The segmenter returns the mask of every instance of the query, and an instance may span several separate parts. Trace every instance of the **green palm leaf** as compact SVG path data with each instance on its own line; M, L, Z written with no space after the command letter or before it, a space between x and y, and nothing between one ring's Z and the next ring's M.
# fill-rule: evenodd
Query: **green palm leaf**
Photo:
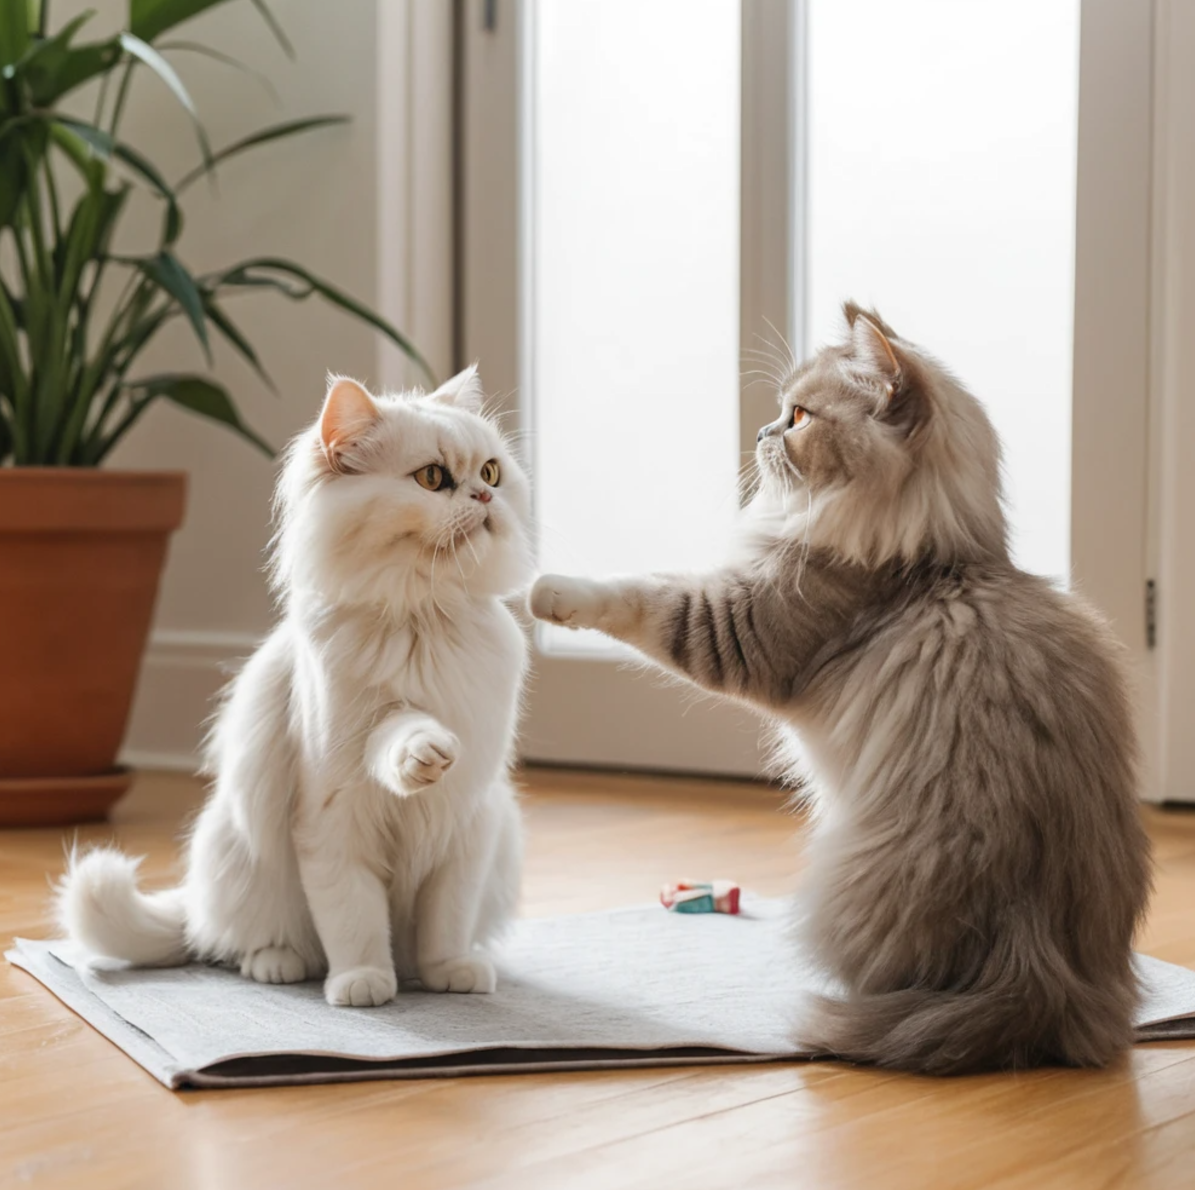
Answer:
M225 339L250 365L271 391L276 391L274 383L262 364L255 350L240 330L210 296L204 294L204 309L208 319Z
M58 116L55 123L84 141L96 155L102 159L116 162L140 180L148 184L166 203L163 233L164 244L168 247L178 239L182 229L182 217L176 194L151 162L131 147L114 139L111 134L87 122L68 117Z
M225 0L129 0L129 14L128 27L133 34L150 43L163 32L196 16ZM263 0L251 0L280 45L290 58L294 57L293 48L281 27Z
M194 17L224 0L129 0L128 27L132 33L146 41L152 41L162 32Z
M252 78L262 86L276 104L280 102L280 97L276 88L266 75L236 58L203 44L187 40L175 39L167 42L157 42L157 48L163 52L173 52L194 53L230 67Z
M252 0L253 4L271 31L286 55L293 60L295 59L295 51L285 32L264 0Z
M203 299L198 285L186 268L169 252L164 250L151 257L129 258L116 258L125 263L132 264L179 304L191 325L204 350L209 363L211 359L210 345L207 333Z
M217 164L260 145L319 128L348 123L350 117L342 115L326 115L295 120L268 127L232 143L214 153L210 161L190 171L175 183L175 192L181 193L196 180Z
M14 75L21 78L28 87L32 102L39 107L47 107L64 94L111 67L120 59L122 51L118 39L112 38L105 41L75 46L71 44L76 32L96 14L90 10L76 17L53 36L32 40L26 52L14 69Z
M201 279L204 286L214 291L224 288L270 288L293 300L304 300L315 294L378 330L397 346L416 364L429 380L434 382L433 373L427 362L406 336L386 320L340 290L292 261L275 257L261 257L244 262L222 273L209 275Z
M4 0L0 5L0 69L15 65L25 52L29 42L30 32L28 17L28 10L25 0Z
M211 153L210 144L194 103L181 79L166 59L147 42L131 33L122 33L119 38L120 45L125 51L145 64L164 82L191 118L205 163L211 169Z
M272 390L273 386L252 340L227 312L226 295L265 290L297 302L316 296L383 334L430 376L430 369L412 343L394 326L340 288L289 259L262 256L204 276L192 276L175 247L184 229L179 194L216 165L275 142L346 122L344 115L322 115L286 120L243 135L213 153L189 92L163 51L197 54L244 71L249 67L222 52L193 42L163 39L165 32L225 0L128 0L127 32L84 43L77 41L92 13L69 17L55 30L48 29L49 0L0 0L0 245L5 249L0 276L0 465L97 465L155 401L165 401L225 425L268 454L269 445L242 421L228 391L213 378L172 372L129 381L150 342L175 319L186 319L211 364L211 336L219 336ZM171 186L153 161L117 136L132 81L146 67L154 72L191 119L202 151L203 162ZM160 242L155 252L116 256L110 246L132 185L145 188L165 204ZM91 121L60 110L61 98L97 76L102 82ZM293 50L266 0L249 0L288 55ZM59 175L63 159L73 168L69 179Z
M200 416L225 424L272 459L274 449L242 421L226 389L209 379L198 375L167 373L139 379L124 386L133 394L130 408L125 417L98 446L99 454L97 460L107 454L153 401L161 397Z

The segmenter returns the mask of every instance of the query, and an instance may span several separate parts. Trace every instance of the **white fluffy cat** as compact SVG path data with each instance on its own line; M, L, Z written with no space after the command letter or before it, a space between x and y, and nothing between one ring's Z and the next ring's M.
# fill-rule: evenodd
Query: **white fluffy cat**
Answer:
M480 946L506 922L515 907L521 866L521 821L508 770L526 660L525 634L502 601L529 578L529 485L495 424L480 414L483 393L473 368L433 392L374 398L351 379L333 380L319 420L292 443L276 496L280 522L273 567L283 618L232 684L209 741L209 764L215 786L190 836L187 875L175 889L147 894L136 887L137 861L107 848L74 857L60 891L60 913L69 934L90 951L144 965L172 965L195 959L231 964L259 982L293 982L326 974L325 995L331 1005L379 1005L393 998L400 978L415 976L434 991L492 992L496 973Z

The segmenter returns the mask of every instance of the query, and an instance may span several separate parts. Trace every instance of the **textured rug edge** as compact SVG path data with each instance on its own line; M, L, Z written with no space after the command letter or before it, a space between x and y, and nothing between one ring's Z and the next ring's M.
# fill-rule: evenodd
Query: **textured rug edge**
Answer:
M131 1058L157 1081L170 1088L178 1088L180 1076L184 1075L172 1055L153 1039L121 1017L87 989L74 969L43 950L24 949L25 939L17 938L4 956L9 963L36 980L82 1020Z

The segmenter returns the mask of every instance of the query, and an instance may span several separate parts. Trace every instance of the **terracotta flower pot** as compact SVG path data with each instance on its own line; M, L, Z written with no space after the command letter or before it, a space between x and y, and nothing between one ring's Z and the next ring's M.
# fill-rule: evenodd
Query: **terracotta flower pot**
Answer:
M182 522L187 477L181 473L121 472L71 468L4 468L0 470L0 826L51 825L102 818L127 787L130 774L116 767L151 619L170 533Z

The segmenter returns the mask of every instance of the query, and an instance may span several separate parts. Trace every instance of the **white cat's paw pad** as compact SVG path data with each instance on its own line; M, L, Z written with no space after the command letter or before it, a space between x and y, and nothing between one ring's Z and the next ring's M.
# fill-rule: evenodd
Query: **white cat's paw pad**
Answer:
M446 729L437 727L419 728L406 739L401 747L398 768L401 781L407 788L420 789L437 783L457 760L460 746L456 736Z
M565 626L575 626L575 622L587 603L588 585L583 580L553 575L544 575L535 582L530 595L529 604L532 615L541 620Z
M496 973L491 962L483 955L471 955L448 960L422 968L420 972L420 981L426 990L436 992L473 993L488 994L495 992L497 984Z
M368 1007L383 1005L393 999L397 991L397 980L394 972L370 967L358 967L329 975L325 984L325 998L330 1005L337 1006Z
M262 948L247 954L242 961L241 974L258 982L272 984L285 984L301 982L308 976L305 962L299 954L288 947L271 946Z

